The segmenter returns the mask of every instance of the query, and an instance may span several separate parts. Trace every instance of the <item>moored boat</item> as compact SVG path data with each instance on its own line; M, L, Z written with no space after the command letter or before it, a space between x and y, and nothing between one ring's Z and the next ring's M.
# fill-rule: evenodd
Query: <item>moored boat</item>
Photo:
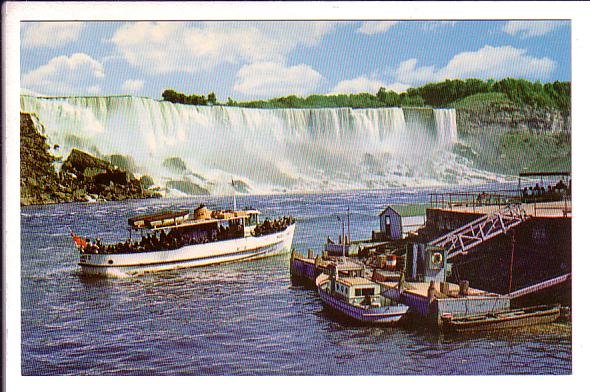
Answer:
M295 226L293 218L287 217L259 223L259 211L254 209L239 210L211 211L202 205L192 213L188 210L163 212L135 217L128 219L130 238L124 242L104 245L98 240L93 242L71 234L80 252L80 265L82 274L118 277L124 275L135 275L161 271L202 266L227 262L245 261L289 253L291 249ZM141 232L141 240L131 240L132 231Z
M322 273L315 279L319 296L326 307L360 322L370 324L393 324L399 322L406 314L409 309L408 306L394 301L381 295L381 285L362 276L339 276L337 263L329 274Z
M465 316L442 315L442 329L454 332L471 332L488 331L529 326L554 322L561 316L561 305L540 305L530 307L477 314Z

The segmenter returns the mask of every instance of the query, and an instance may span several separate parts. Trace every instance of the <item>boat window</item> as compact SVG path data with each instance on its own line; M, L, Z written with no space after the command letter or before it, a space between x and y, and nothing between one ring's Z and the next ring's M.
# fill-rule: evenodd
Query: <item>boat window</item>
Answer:
M355 289L355 296L359 296L374 295L375 291L375 289L373 288L364 288L360 289Z

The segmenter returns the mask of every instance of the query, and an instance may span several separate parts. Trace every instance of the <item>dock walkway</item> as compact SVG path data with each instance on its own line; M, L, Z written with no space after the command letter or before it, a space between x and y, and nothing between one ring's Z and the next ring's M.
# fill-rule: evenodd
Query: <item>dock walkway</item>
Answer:
M478 218L430 242L429 245L442 247L447 250L447 261L458 254L465 254L471 249L488 240L505 233L509 230L525 221L529 216L520 205L507 205L500 209Z

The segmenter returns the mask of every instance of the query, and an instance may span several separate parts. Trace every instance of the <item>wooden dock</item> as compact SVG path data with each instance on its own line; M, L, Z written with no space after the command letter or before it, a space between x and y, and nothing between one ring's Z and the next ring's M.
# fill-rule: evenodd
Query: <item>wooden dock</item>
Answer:
M457 316L461 316L510 309L510 299L505 296L472 288L468 288L466 295L460 295L460 289L459 285L453 283L447 282L448 288L444 294L441 290L440 282L436 282L434 295L429 297L429 291L430 283L418 283L412 282L403 284L404 290L400 293L398 289L398 283L383 282L382 285L387 288L382 295L402 302L409 306L414 314L428 319L436 325L440 325L442 320L443 315L450 314Z

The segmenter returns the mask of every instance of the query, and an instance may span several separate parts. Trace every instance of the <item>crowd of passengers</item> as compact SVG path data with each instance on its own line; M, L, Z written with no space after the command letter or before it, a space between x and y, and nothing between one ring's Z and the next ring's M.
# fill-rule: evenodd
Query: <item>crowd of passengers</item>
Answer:
M198 235L184 233L178 230L172 229L167 235L163 229L158 236L155 232L154 234L142 236L141 240L135 241L131 239L114 244L105 244L98 238L94 241L86 237L86 246L81 249L82 253L101 254L124 253L131 253L155 251L170 250L179 248L188 245L202 244L217 241L243 237L244 229L242 225L237 224L226 227L221 224L217 229L206 232L202 232ZM283 230L293 223L294 219L290 217L285 217L271 221L267 220L253 228L253 235L258 236L278 232Z
M85 247L82 251L85 253L106 254L115 253L129 253L175 249L185 245L191 244L202 239L190 238L186 235L181 233L177 230L172 230L167 234L162 230L159 235L155 233L148 235L142 235L141 240L133 240L129 238L125 241L114 244L103 244L99 237L94 242L87 238Z
M254 236L258 236L270 234L282 231L284 230L294 222L294 218L285 216L281 218L273 220L272 222L267 219L261 224L258 225L254 228L253 233Z
M557 201L561 200L565 196L571 196L571 178L567 184L561 178L554 186L549 185L546 189L544 186L539 186L538 182L534 187L524 187L521 191L522 200L525 202L534 201Z

